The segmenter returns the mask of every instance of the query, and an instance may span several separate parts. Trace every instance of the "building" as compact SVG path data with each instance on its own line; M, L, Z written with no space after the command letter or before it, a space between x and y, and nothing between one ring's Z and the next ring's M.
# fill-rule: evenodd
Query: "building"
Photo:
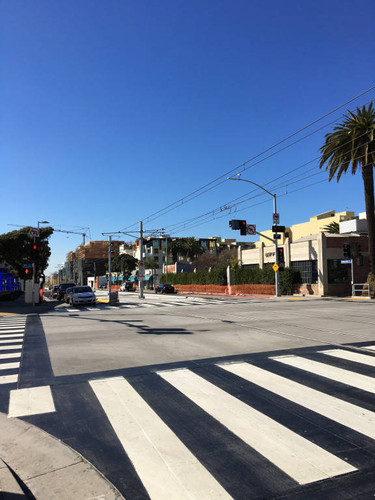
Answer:
M185 255L177 253L175 260L170 244L176 241L183 243L188 238L172 238L168 235L161 237L145 237L143 240L143 248L144 246L143 257L145 262L152 260L158 265L154 268L162 272L166 265L174 265L177 261L179 270L190 271L190 262ZM255 243L249 242L238 242L234 239L223 239L219 237L209 237L207 238L197 238L196 240L203 252L207 252L214 256L218 255L222 251L226 249L237 249L240 247L244 249L253 247ZM133 251L133 256L140 260L139 238L135 243Z
M363 219L354 217L354 212L343 212L336 214L334 210L310 218L308 222L286 228L281 240L278 240L278 246L283 249L284 261L280 266L291 267L300 273L301 283L294 291L307 294L328 295L342 295L351 294L351 283L358 284L365 282L369 271L368 244L367 235L363 233L364 228ZM273 242L261 237L260 241L256 243L256 248L251 250L239 249L238 256L239 262L242 267L256 268L275 263L275 250ZM324 229L332 222L337 222L344 233L340 234L330 234ZM352 264L343 262L345 260L344 247L347 243L352 250L354 255ZM272 231L265 231L264 235L272 237Z
M104 275L106 274L108 262L108 241L92 241L79 246L76 250L68 253L65 265L65 281L71 281L76 283L85 284L87 283L87 279L90 275L94 277ZM112 243L111 257L113 258L119 255L120 246L125 242L113 240Z

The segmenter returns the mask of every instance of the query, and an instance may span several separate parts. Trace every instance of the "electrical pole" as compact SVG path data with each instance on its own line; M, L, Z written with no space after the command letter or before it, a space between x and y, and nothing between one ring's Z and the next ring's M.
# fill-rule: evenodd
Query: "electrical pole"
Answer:
M112 246L111 248L112 241L112 237L113 236L109 235L108 252L108 273L109 283L108 287L109 299L109 303L111 300L111 254Z
M140 230L139 228L140 234L140 254L138 279L139 285L139 297L140 299L144 299L144 289L143 291L144 283L143 279L144 275L144 271L143 252L143 221L140 221Z

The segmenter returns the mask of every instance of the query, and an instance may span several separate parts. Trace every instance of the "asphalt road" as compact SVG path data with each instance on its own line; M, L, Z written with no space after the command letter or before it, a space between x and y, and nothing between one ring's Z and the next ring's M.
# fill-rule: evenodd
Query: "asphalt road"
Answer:
M366 498L375 495L375 306L372 302L306 298L282 299L214 298L147 295L142 301L134 294L123 293L118 307L101 304L95 307L75 308L62 304L46 314L27 316L21 363L2 372L6 376L17 376L17 382L0 384L0 411L34 424L69 444L97 467L128 499L233 498ZM16 353L17 322L15 317L0 322L0 354ZM16 361L8 356L3 363Z

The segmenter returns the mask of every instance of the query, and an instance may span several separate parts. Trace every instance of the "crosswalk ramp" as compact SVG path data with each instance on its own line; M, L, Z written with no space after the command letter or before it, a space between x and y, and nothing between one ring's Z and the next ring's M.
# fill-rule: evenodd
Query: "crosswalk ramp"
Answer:
M0 318L0 385L17 383L20 366L27 316L8 316Z
M101 470L112 471L111 479L127 498L176 499L236 499L269 498L323 481L328 482L358 474L375 466L375 383L375 346L369 345L365 353L346 348L313 348L266 355L248 355L240 359L190 364L174 369L155 370L130 376L126 371L121 375L92 378L80 383L78 392L68 393L66 386L57 384L49 395L54 398L48 411L68 429L70 444L91 460ZM103 458L88 448L89 436L96 445L101 437L101 448L106 450ZM23 404L11 397L8 416L23 414L14 406ZM28 393L30 409L34 397L40 400L42 395ZM57 423L52 419L52 429ZM44 387L44 399L48 392Z

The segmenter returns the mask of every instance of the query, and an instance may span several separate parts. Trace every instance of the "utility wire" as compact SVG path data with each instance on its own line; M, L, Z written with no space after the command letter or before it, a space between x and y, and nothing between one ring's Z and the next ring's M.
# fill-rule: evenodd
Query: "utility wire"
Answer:
M224 180L204 191L203 190L209 186L216 183L226 176L242 168L242 171L248 170L260 162L265 160L301 141L317 132L335 122L336 120L319 128L315 131L282 148L278 151L273 153L267 157L245 168L245 165L256 159L305 130L339 110L343 107L366 94L375 88L375 86L373 86L349 100L317 119L278 142L236 167L206 184L180 199L155 212L142 220L145 222L150 222L179 206L190 201L198 196L226 181ZM121 230L125 230L134 226L139 222L137 222Z

